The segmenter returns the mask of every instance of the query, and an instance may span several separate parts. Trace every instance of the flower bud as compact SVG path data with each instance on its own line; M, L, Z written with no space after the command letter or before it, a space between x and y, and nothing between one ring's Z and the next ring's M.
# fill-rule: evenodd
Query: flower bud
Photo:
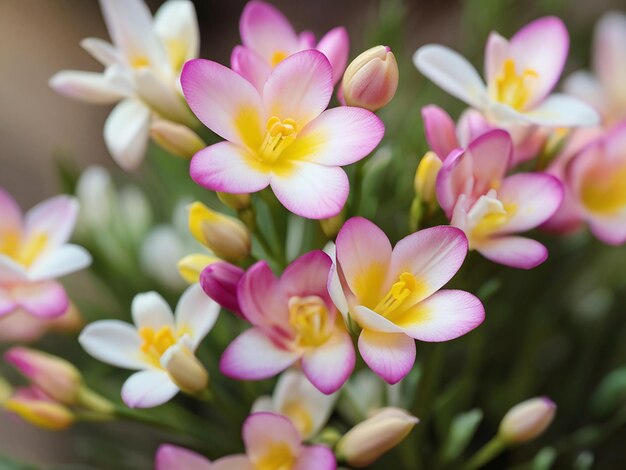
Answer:
M556 404L546 397L539 397L530 399L516 405L507 412L500 424L498 435L501 440L507 445L523 443L534 439L541 435L551 423L554 417L556 410Z
M161 363L168 372L173 381L185 392L190 393L196 393L202 391L207 387L209 379L208 373L200 361L195 356L188 347L179 343L170 347L164 354L161 359Z
M83 383L81 373L70 363L64 359L39 351L22 347L13 347L6 352L4 357L6 361L15 367L33 384L53 399L62 403L70 405L76 403L78 395Z
M342 211L339 214L333 217L325 219L320 219L320 225L324 234L329 238L334 238L337 234L345 221L345 215Z
M73 424L74 420L74 416L68 408L61 404L54 401L48 397L41 391L34 388L22 388L17 390L12 396L3 403L4 408L8 411L16 414L26 421L41 428L52 430L61 430L67 428Z
M352 61L344 73L342 85L343 91L343 97L347 105L361 107L373 111L380 109L389 103L395 94L398 85L399 73L396 59L389 47L380 45L372 48L364 52Z
M217 262L205 267L200 276L200 284L205 293L223 307L241 316L237 295L237 286L245 271L238 267L227 262Z
M151 125L150 130L150 134L153 140L161 147L173 155L188 159L200 150L206 147L206 143L192 130L186 126L165 120L156 120Z
M71 301L69 307L63 315L55 318L50 321L50 327L53 331L71 333L80 331L84 327L85 321L79 309Z
M243 223L232 217L213 211L200 202L194 202L189 209L189 227L192 234L198 241L209 248L219 257L228 260L234 261L246 258L250 254L251 246L251 242L250 233Z
M213 263L221 261L219 258L203 254L191 254L180 259L177 264L179 272L183 279L190 284L194 284L199 282L202 271L208 266Z
M414 182L414 188L417 195L420 199L428 204L434 204L436 201L436 181L438 173L442 165L442 162L434 152L428 151L421 159L416 172Z
M372 463L386 452L398 445L410 432L414 426L419 420L401 408L387 407L379 410L368 419L358 424L342 437L336 448L337 456L353 467L364 467Z
M218 199L224 204L228 207L234 210L239 211L248 208L250 205L250 201L251 199L249 194L233 194L229 193L217 192Z

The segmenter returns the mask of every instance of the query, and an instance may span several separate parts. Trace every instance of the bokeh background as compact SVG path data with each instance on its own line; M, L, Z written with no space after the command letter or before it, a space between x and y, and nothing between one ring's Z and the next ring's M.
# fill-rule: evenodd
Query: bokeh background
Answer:
M100 71L100 67L78 44L85 37L109 38L96 0L0 0L0 186L8 189L25 209L59 191L57 161L71 159L80 169L95 164L114 167L102 140L102 125L111 108L94 106L72 101L54 93L47 85L48 80L57 70L70 69ZM478 65L482 60L482 48L488 31L494 29L508 36L529 20L544 14L557 14L563 18L572 36L572 49L566 70L571 71L588 65L591 33L595 22L602 13L615 8L626 9L626 2L618 0L453 0L424 1L377 0L272 0L290 19L297 30L309 29L320 35L336 25L346 25L351 36L351 58L366 48L390 38L400 64L401 86L406 96L417 97L395 108L393 122L401 122L405 132L415 136L414 142L423 141L418 109L428 102L449 104L453 112L460 110L461 105L426 83L410 63L411 54L420 45L431 42L446 44L466 54ZM47 433L0 415L0 453L28 462L46 464L78 461L85 452L64 434ZM238 20L245 0L195 0L201 34L201 57L227 63L232 47L239 43ZM608 459L603 468L625 468L626 456L619 462ZM408 144L406 158L414 158L425 149ZM515 380L505 376L501 378L511 390L515 390ZM566 367L582 367L575 354ZM403 28L390 31L385 27L399 24L398 14ZM134 432L134 428L119 427L121 435ZM153 12L161 2L149 0ZM595 368L593 358L584 367ZM84 468L77 466L58 466L54 468Z

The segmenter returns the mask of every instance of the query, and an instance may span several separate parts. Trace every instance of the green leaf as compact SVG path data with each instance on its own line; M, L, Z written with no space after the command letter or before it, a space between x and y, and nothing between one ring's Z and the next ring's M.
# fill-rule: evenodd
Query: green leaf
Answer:
M531 463L530 470L547 470L551 469L555 461L557 456L557 452L553 448L549 447L544 447L537 453Z
M621 405L626 402L626 366L622 366L612 371L606 375L597 387L592 396L590 403L592 412L598 416L606 416Z
M451 462L458 458L466 448L470 442L483 418L483 412L479 409L474 409L467 412L457 415L452 422L442 450L442 458L443 462Z

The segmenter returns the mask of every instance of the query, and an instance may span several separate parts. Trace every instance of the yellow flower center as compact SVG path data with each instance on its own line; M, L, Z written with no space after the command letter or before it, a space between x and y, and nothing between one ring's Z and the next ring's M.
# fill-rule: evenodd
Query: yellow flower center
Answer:
M521 74L517 74L514 59L507 59L504 63L502 71L496 78L496 99L500 102L508 105L517 110L522 110L530 98L532 93L532 84L539 76L535 70L531 69L525 69Z
M288 445L284 443L273 443L266 453L258 460L254 463L255 470L290 470L294 467L296 459Z
M262 161L268 163L273 163L279 158L281 154L296 138L298 129L295 120L288 118L283 120L273 115L267 122L266 129L266 134L259 152L259 156Z
M412 274L408 272L403 272L395 283L391 287L387 294L383 298L373 309L376 313L388 318L395 313L399 314L407 308L411 306L416 297L421 295L427 290L424 282L419 280Z
M285 51L281 50L276 50L272 55L271 60L271 64L272 68L273 68L285 59L288 55L289 54Z
M132 68L138 69L146 67L150 65L150 61L147 57L143 56L137 56L132 59L131 64L130 64Z
M581 199L585 206L591 211L599 214L610 215L626 208L626 165L616 171L612 172L608 175L604 173L600 174L598 172L590 173L583 183L581 190Z
M33 264L48 246L48 235L41 233L35 234L24 240L20 240L20 234L12 231L0 236L0 253L6 255L23 266L28 267Z
M306 408L296 401L290 401L285 403L280 412L289 418L299 431L301 435L306 436L313 430L313 420L310 413Z
M294 296L289 299L289 319L291 326L296 330L296 337L295 342L298 347L314 347L324 343L330 335L330 328L328 328L329 313L326 304L320 297L314 295L312 296L302 297Z
M495 231L507 223L515 213L517 210L517 206L513 204L500 204L496 205L490 206L490 211L485 214L474 227L471 234L471 239L482 239L487 238Z
M145 354L148 360L155 366L160 367L160 360L165 351L175 344L178 340L178 336L169 325L165 325L155 331L152 327L140 327L139 334L143 341L140 347L141 352Z

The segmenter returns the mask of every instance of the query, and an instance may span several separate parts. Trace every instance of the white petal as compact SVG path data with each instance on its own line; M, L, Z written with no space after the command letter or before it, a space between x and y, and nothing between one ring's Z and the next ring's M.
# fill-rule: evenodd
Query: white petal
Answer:
M123 90L114 83L113 83L102 73L67 70L56 73L49 81L49 85L57 92L70 98L95 104L105 104L114 103L125 97L124 96Z
M195 284L186 289L178 303L175 314L176 327L178 331L184 330L188 330L191 338L191 344L192 350L195 350L199 344L212 328L218 317L220 309L219 304L206 295L199 284Z
M147 292L135 296L132 302L131 310L134 323L138 330L145 326L156 330L164 326L174 327L174 317L170 307L160 294L154 292Z
M179 392L179 389L169 377L167 373L162 371L151 371L138 372L130 376L123 385L122 392L122 398L125 404L131 408L148 408L157 406L167 402Z
M46 249L51 249L62 245L67 242L74 228L78 214L79 208L77 200L73 197L61 195L43 201L32 208L26 213L25 220L25 235L27 239L45 234L46 240Z
M577 126L592 126L600 124L600 116L593 108L576 98L562 94L552 94L537 107L529 111L522 113L518 113L510 108L507 111L513 115L515 114L519 116L520 120L543 126L574 127Z
M141 340L135 328L129 324L118 320L102 320L90 324L84 328L79 337L79 342L86 352L95 358L103 362L122 368L139 370L149 368L148 364L142 360L140 352Z
M174 82L165 80L152 69L145 68L136 71L134 75L137 87L137 92L140 98L164 118L178 123L191 125L194 123L193 116L190 111L178 89L174 86Z
M104 138L108 149L117 163L126 171L136 169L142 161L146 152L149 136L150 109L137 100L127 99L118 104L107 118L104 128Z
M25 268L16 262L11 258L5 255L0 253L0 283L7 282L11 282L22 281L27 279L27 272Z
M71 244L66 244L40 258L29 268L29 278L36 281L52 279L66 275L83 269L90 265L92 260L91 256L87 250L80 246Z
M118 51L109 42L96 38L87 38L80 41L80 45L93 57L106 67L107 67L115 63L121 62L122 58L120 56Z
M165 45L171 64L175 70L180 70L185 61L198 57L200 44L198 23L194 6L192 2L187 0L166 1L157 11L154 18L154 26L156 33Z

